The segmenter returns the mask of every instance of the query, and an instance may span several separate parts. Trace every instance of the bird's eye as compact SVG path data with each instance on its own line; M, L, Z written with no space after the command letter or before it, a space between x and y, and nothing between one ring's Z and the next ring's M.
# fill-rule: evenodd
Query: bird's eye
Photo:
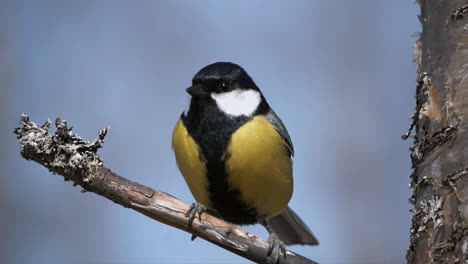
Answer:
M228 86L229 85L225 82L221 82L218 84L218 88L220 91L224 91L227 90Z

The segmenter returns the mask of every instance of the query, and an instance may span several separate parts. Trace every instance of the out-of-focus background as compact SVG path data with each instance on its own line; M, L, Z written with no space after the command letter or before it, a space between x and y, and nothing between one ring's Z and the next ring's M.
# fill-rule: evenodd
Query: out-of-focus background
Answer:
M0 2L0 145L0 263L243 263L247 261L200 239L190 242L190 235L159 223L93 194L85 193L37 164L20 158L19 145L12 132L18 126L21 113L25 112L37 123L58 117L66 119L82 137L92 141L103 126L112 126L104 146L99 152L109 168L130 179L167 192L189 203L194 201L176 167L170 145L171 129L189 101L184 89L190 85L192 76L205 65L218 61L231 61L242 65L256 82L289 129L296 151L294 161L295 191L290 204L310 227L321 242L319 247L292 246L288 248L322 263L404 263L409 239L410 214L408 181L410 173L409 143L399 139L407 128L413 110L416 72L412 59L412 46L421 29L417 17L420 8L412 1L345 1L174 1L127 1L111 0L89 1L38 1L4 0ZM254 226L246 229L266 238L267 234L262 227Z

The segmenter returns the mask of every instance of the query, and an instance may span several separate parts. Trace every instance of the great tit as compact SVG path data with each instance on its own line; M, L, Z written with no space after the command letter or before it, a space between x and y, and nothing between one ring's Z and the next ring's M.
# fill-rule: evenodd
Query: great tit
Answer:
M234 224L247 225L258 223L263 224L269 233L269 255L274 251L278 258L281 253L285 256L285 245L296 244L318 245L318 241L306 225L288 206L293 190L292 158L294 150L290 137L281 120L270 107L261 91L244 69L234 63L218 62L202 68L193 78L191 87L185 89L191 96L189 107L181 115L173 130L172 145L178 167L197 203L192 204L187 214L190 224L197 213L208 212Z

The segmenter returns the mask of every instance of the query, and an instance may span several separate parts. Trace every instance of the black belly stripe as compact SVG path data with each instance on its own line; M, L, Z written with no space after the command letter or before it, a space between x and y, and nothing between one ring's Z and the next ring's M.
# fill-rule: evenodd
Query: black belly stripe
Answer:
M213 208L219 213L220 217L229 222L236 224L254 224L258 222L257 210L251 205L242 200L241 194L239 190L228 185L224 161L229 157L223 157L225 151L229 143L231 134L252 118L245 116L233 117L227 116L222 112L218 108L212 100L206 100L194 101L193 97L187 116L182 115L181 118L188 131L200 148L207 162L206 167L207 171L209 199ZM263 100L254 114L263 114L268 112L270 106Z
M221 120L226 117L219 115L218 118L213 119L213 117L207 120L195 124L182 116L182 119L190 134L199 146L207 162L206 166L207 170L208 186L209 197L212 207L219 213L220 217L229 222L237 224L253 224L257 222L257 217L256 210L242 200L240 191L229 186L225 168L225 163L222 159L225 150L229 142L230 134L250 119L246 117L241 117L229 120ZM219 123L224 124L229 123L230 125L219 128Z

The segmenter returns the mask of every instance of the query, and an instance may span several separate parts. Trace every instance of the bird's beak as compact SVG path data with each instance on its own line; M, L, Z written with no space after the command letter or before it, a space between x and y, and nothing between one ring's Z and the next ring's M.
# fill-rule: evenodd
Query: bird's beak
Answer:
M205 87L203 85L197 84L196 85L192 85L192 86L186 89L187 93L188 93L192 96L196 96L201 97L207 96L209 94L205 91Z

